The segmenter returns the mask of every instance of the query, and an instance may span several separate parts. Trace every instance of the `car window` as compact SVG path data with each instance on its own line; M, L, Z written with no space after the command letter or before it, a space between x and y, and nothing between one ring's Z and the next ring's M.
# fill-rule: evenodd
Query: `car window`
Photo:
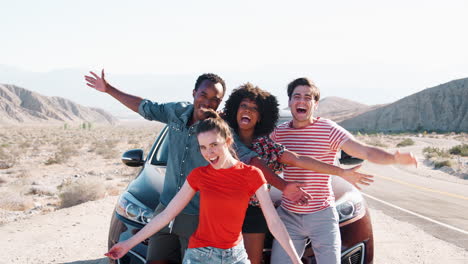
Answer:
M162 130L160 135L157 140L157 146L156 146L154 155L152 157L151 164L153 165L164 166L167 164L168 156L168 152L169 140L167 140L167 130L166 128Z

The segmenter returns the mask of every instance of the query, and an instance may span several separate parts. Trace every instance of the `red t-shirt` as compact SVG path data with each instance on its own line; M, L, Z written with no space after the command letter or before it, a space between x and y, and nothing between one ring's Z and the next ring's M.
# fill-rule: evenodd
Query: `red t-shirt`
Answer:
M188 248L207 247L212 247L224 249L230 248L236 246L242 239L241 231L249 199L266 181L262 173L258 168L239 162L229 169L215 169L210 165L196 168L188 175L187 180L191 187L196 191L200 191L200 205L199 224L197 229L190 239Z

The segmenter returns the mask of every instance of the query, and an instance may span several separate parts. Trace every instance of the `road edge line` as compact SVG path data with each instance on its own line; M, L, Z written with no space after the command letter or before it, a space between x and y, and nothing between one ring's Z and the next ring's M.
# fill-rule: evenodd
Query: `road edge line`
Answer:
M418 217L426 220L433 223L443 226L452 230L460 232L466 235L468 235L468 231L463 230L459 228L446 224L430 218L411 211L392 204L388 202L382 200L373 196L368 194L363 193L361 194L369 198L382 203L389 206L407 213Z

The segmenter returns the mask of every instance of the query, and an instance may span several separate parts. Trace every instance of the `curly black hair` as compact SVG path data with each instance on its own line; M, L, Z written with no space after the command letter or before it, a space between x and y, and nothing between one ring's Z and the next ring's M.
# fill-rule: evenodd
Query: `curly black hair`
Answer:
M260 117L260 122L257 123L255 127L254 136L257 137L270 134L274 129L279 117L279 105L276 97L268 92L250 83L246 83L233 90L226 102L223 110L224 112L224 118L233 129L238 133L237 113L240 104L243 99L247 98L253 101L257 104Z
M199 87L203 81L208 80L214 83L215 84L220 82L223 88L223 95L226 91L226 88L225 81L219 76L213 73L204 73L198 77L196 81L194 90L197 91Z

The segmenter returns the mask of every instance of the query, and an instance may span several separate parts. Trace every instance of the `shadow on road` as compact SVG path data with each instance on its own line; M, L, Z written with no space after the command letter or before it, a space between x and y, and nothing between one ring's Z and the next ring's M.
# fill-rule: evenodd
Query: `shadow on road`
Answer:
M109 263L109 259L105 257L103 258L91 260L77 261L67 262L62 263L64 264L107 264Z

